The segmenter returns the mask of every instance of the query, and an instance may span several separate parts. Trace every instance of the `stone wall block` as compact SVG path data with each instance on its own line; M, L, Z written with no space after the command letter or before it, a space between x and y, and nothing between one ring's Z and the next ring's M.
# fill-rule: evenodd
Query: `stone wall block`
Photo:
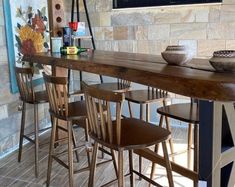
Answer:
M220 20L222 23L225 22L234 22L235 18L235 5L222 5L221 10L221 15Z
M169 39L170 35L170 25L168 24L165 24L161 25L152 25L148 27L148 39L151 40L162 40Z
M135 36L135 27L133 26L129 26L128 29L128 40L135 40L136 39Z
M191 8L186 8L180 7L182 8L177 7L173 8L167 7L168 8L155 9L151 11L152 15L154 18L154 24L173 23L179 23L190 22L194 22L195 20L195 14Z
M100 26L111 26L111 13L109 12L104 12L100 13Z
M195 14L196 22L208 22L209 20L209 9L207 6L206 8L198 10L195 11Z
M0 11L0 26L4 26L4 20L3 11ZM0 10L3 10L3 8L1 4L0 6ZM2 0L0 0L1 3Z
M0 46L0 65L8 64L8 61L7 50L6 46Z
M149 42L150 41L146 41L142 40L144 41L137 41L137 52L140 53L148 54L149 52L149 47L150 49Z
M226 49L229 50L234 50L235 48L235 40L226 40Z
M94 29L94 36L96 40L104 40L104 33L102 27L93 27Z
M198 43L198 56L203 57L210 57L212 56L214 51L220 50L224 50L226 48L225 45L225 40L199 40Z
M90 20L92 27L99 27L100 25L100 14L98 13L91 13L89 14ZM88 26L88 24L85 25ZM85 19L86 21L86 18Z
M6 90L10 88L7 87L9 83L9 71L8 64L2 64L4 65L0 65L0 81L1 79L0 89L6 89Z
M218 6L214 7L210 7L209 14L209 21L208 19L209 23L221 22L220 21L220 15L221 11L220 13L221 6Z
M133 47L134 44L132 40L127 40L129 41L125 40L123 41L119 41L118 43L118 47L120 52L133 52L134 46Z
M161 52L165 51L166 48L169 44L170 46L170 41L166 40L153 40L148 42L149 48L149 53L155 55L161 55Z
M206 30L207 24L205 23L189 23L187 24L171 24L171 30L170 35L171 39L206 39Z
M208 24L207 37L209 39L234 39L235 29L235 22L233 23L210 23Z
M5 27L4 26L0 26L0 46L5 46L6 44L6 40L5 31Z
M135 32L135 36L136 40L147 40L148 38L148 27L146 26L135 26L134 28Z
M107 40L113 40L113 27L105 27L102 29L104 33L104 39Z
M8 117L7 105L4 105L0 106L0 120L4 119Z
M97 50L103 50L112 51L113 49L112 41L98 41L97 40L96 45Z
M112 26L121 26L138 25L146 25L153 24L154 20L153 22L154 19L151 13L147 12L147 13L136 12L132 13L128 13L128 11L124 12L114 12L111 17L111 22Z
M112 9L112 4L113 6L112 0L96 0L96 11L101 12L105 12L113 10Z
M127 40L128 38L128 27L126 26L117 26L119 27L114 27L113 30L113 34L114 40Z
M223 4L235 4L235 0L223 0Z

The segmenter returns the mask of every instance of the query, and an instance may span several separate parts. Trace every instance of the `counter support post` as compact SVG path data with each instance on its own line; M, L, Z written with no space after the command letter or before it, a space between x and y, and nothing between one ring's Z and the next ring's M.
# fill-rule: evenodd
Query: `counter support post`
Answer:
M227 186L229 187L235 185L235 180L233 176L235 176L235 162L234 164L235 156L235 149L234 145L235 141L235 111L233 102L218 102L200 101L200 134L199 132L200 140L200 151L199 176L200 180L207 182L207 187L223 187Z

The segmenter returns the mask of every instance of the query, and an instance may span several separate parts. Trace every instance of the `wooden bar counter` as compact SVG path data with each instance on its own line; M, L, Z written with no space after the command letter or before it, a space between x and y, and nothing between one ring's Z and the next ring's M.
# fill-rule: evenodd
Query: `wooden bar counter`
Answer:
M229 141L223 141L229 136L235 143L235 112L234 108L235 94L235 74L227 73L217 73L211 68L207 59L194 59L186 66L171 66L166 64L160 56L118 52L99 51L98 50L91 52L78 55L62 56L59 54L41 53L31 56L25 56L22 60L31 62L69 69L78 70L115 77L121 78L142 84L160 88L167 91L186 96L200 99L200 108L199 153L199 179L207 182L207 186L219 187L220 186L234 186L235 182L234 175L235 177L235 148L233 143L226 143ZM225 133L224 126L229 131L229 133ZM228 120L223 120L224 115Z

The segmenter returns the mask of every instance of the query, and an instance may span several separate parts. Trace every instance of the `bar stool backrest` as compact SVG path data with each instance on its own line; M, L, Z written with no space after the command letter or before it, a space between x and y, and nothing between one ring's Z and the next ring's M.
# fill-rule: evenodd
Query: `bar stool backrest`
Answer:
M148 86L148 92L151 96L151 94L154 95L158 96L158 98L163 98L167 96L168 94L168 92L164 90L161 89Z
M117 80L118 84L123 86L123 88L130 87L131 83L132 82L127 80L121 79L118 78ZM120 89L122 89L121 87Z
M55 116L61 118L67 118L68 116L68 94L67 85L68 81L67 77L57 77L46 75L44 72L43 75L45 83L48 96L49 100L50 109L50 113Z
M107 142L111 144L120 145L121 139L121 115L122 107L124 100L125 97L123 93L118 93L110 91L104 90L100 90L94 87L93 87L86 85L83 81L82 85L85 95L87 111L88 114L89 128L91 135L94 136L100 140ZM116 119L113 123L112 119L112 115L111 108L113 109L113 105L115 110L113 117ZM104 112L104 107L103 103L105 103L105 110Z
M28 102L33 102L35 99L35 94L33 86L33 80L32 82L33 75L34 73L32 68L27 68L15 67L15 71L17 83L19 89L20 95L21 100Z

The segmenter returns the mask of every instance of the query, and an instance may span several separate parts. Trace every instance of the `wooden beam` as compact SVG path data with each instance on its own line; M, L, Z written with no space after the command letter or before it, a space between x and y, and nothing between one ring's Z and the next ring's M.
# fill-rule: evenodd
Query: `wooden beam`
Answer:
M151 161L164 167L166 167L166 166L165 162L164 157L161 156L151 150L147 148L145 149L136 150L133 152ZM194 181L198 180L198 173L195 172L179 165L173 162L171 162L172 170L177 173L181 174L181 175L186 177Z

